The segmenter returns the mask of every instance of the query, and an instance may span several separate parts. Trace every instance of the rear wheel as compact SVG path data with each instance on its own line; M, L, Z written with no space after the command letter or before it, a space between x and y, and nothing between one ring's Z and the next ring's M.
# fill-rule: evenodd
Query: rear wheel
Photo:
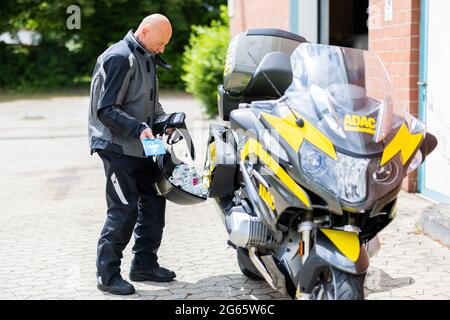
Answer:
M313 292L312 298L315 300L364 300L364 282L366 274L358 275L353 275L335 268L331 267L328 274L324 275L319 284Z

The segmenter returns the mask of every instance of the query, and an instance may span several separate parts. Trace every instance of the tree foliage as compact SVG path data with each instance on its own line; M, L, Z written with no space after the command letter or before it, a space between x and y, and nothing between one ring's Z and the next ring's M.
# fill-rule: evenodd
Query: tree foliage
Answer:
M228 24L228 18L225 6L221 6L220 20L213 20L209 26L198 25L192 27L192 33L189 40L189 45L185 50L183 57L183 69L186 73L181 77L186 84L186 90L192 93L203 103L206 113L212 116L217 114L217 89L223 78L224 65L227 47L230 39Z
M38 31L41 36L41 40L38 46L32 47L0 44L0 57L2 61L8 61L9 66L0 65L0 88L21 88L25 85L33 87L60 87L71 86L82 80L88 81L98 56L110 45L122 39L130 29L136 29L143 17L158 12L167 16L171 21L173 29L173 36L162 57L175 67L173 72L159 72L161 87L180 88L184 85L180 79L183 47L188 43L191 24L205 24L219 16L219 6L227 0L170 0L148 1L114 0L61 0L57 1L21 0L1 0L0 5L0 33L9 32L13 34L22 29ZM69 30L65 24L69 15L66 11L68 7L75 4L81 8L81 29Z

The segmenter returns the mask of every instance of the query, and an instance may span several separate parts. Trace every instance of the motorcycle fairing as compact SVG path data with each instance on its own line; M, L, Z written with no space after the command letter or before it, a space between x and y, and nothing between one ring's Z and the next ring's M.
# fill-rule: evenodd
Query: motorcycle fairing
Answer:
M278 140L280 144L286 152L290 161L286 163L281 159L279 159L279 164L286 172L289 177L304 190L314 193L324 200L323 204L329 211L339 215L343 215L342 207L338 198L334 195L328 192L305 176L298 165L299 161L299 152L292 149L286 141L280 137ZM243 132L246 139L257 139L266 153L272 153L270 149L263 145L264 141L263 133L268 130L260 120L261 119L259 110L254 108L233 110L230 114L230 128L238 132ZM285 199L295 199L300 202L302 202L293 194L291 190L286 187L290 194L289 198L285 197ZM291 207L297 207L296 202L290 202ZM277 206L278 213L282 214L282 210ZM278 132L271 132L275 138ZM285 209L290 205L286 205L281 207ZM260 104L265 102L258 102ZM308 208L302 206L301 208Z
M383 151L381 159L380 166L384 166L388 162L398 153L401 153L402 164L405 165L409 160L413 156L420 145L424 137L423 133L412 134L407 127L405 123L403 123L392 140L387 144Z
M335 263L330 262L331 259L324 258L323 247L313 247L308 258L302 268L301 272L298 272L294 282L299 284L300 292L311 294L314 288L317 284L317 279L328 270L330 266L332 266L344 271L354 274L363 274L367 272L369 262L369 258L366 249L362 245L361 250L361 256L357 263L345 265L334 262ZM359 272L355 271L358 267ZM325 252L331 252L330 250Z
M362 211L371 210L375 200L383 197L398 186L403 178L407 168L414 157L423 140L424 134L421 132L416 133L408 129L408 123L404 122L396 127L386 138L386 144L380 142L379 144L384 146L378 156L370 160L367 175L369 176L384 165L390 162L398 163L398 167L399 172L396 176L397 178L390 184L378 184L370 178L367 182L368 186L367 198L359 203L348 204L343 200L333 196L328 190L323 190L307 177L301 170L296 170L292 176L305 190L310 191L324 199L331 211L338 215L342 215L342 209L349 211L356 207ZM272 134L279 137L280 144L285 147L287 153L291 161L296 169L299 160L295 151L299 149L305 141L307 141L332 159L336 161L336 149L330 137L323 133L304 117L297 114L305 123L303 129L298 126L292 113L287 114L283 117L279 117L263 112L259 112L259 117L261 121L268 129L273 129Z
M287 173L279 164L279 163L272 158L261 145L258 141L249 137L241 152L241 160L245 160L248 156L253 155L257 157L261 161L277 176L290 191L296 195L299 200L303 203L306 208L311 208L311 203L307 194Z
M301 267L301 271L297 272L293 271L296 276L294 280L299 286L301 292L306 293L311 293L313 289L317 284L317 279L325 270L331 266L343 271L356 275L366 273L369 266L369 257L365 247L363 245L358 245L358 249L355 248L356 241L360 242L356 234L350 235L346 235L331 239L324 233L324 229L316 229L316 241L310 252L308 257L305 262ZM346 246L342 241L347 238L353 238L352 243L351 258L347 258L338 247L343 248ZM357 251L358 255L356 261L352 261L354 258ZM347 234L350 232L339 231Z
M293 194L284 184L279 178L272 174L271 170L262 166L259 170L270 187L266 190L273 196L276 211L275 212L277 219L281 217L285 210L292 207L301 208L305 206L298 197Z
M292 114L290 114L282 118L271 115L267 113L261 112L261 118L264 124L269 124L273 129L277 131L282 138L297 152L298 152L304 140L306 140L333 159L337 161L337 155L333 144L328 137L327 137L310 122L303 117L299 117L304 121L304 125L301 129L296 123L296 120Z
M360 245L359 253L356 261L354 261L343 253L339 248L343 248L346 246L342 243L342 239L349 237L356 238L351 241L359 241L358 235L353 233L352 235L339 238L335 238L332 240L324 233L323 229L317 229L315 249L316 249L316 254L323 259L330 265L343 271L353 274L362 274L366 272L369 265L369 258L366 250L364 246ZM351 257L354 258L356 252L353 248ZM350 232L340 231L343 232L348 233Z
M367 271L369 264L369 258L365 246L361 245L356 234L343 231L339 231L345 235L331 239L323 233L331 229L316 229L314 232L314 243L305 262L302 265L301 257L298 253L300 237L298 233L294 232L289 232L288 237L293 241L285 241L282 246L276 257L284 267L285 273L292 283L304 293L312 293L313 288L317 285L317 278L328 271L330 266L354 274L362 274ZM353 259L358 254L356 261L352 261L350 258L346 257L338 247L343 248L347 245L341 241L349 240L352 242L350 255ZM348 248L343 250L347 252Z
M330 241L335 245L344 256L354 262L356 262L360 254L360 243L357 234L352 232L347 232L338 230L330 229L325 229L321 228L320 231L327 236Z

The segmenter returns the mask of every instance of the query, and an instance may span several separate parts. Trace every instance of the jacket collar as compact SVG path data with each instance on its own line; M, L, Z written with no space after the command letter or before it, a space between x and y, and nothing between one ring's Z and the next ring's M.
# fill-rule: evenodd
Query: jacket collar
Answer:
M146 58L155 56L155 53L153 53L149 51L138 41L134 35L134 31L132 28L126 35L123 40L127 43L131 50L137 52Z
M161 58L159 54L153 53L149 51L138 41L134 35L134 30L131 29L123 39L128 45L132 51L135 51L139 53L145 58L151 57L154 58L155 63L165 69L170 71L173 67Z

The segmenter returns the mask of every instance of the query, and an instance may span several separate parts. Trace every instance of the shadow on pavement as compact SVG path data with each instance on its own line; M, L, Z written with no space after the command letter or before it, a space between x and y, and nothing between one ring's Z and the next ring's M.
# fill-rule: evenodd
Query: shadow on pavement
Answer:
M268 284L263 281L257 281L251 280L240 274L231 274L227 275L213 276L194 282L190 282L178 280L167 283L147 282L132 283L136 286L136 294L132 295L126 298L132 299L155 300L200 300L204 299L219 300L265 300L278 299L282 300L289 299L282 294L272 289ZM366 298L368 294L386 292L414 284L414 279L410 277L404 277L394 278L384 271L373 266L369 271L366 278L365 288ZM106 296L112 297L107 293L102 293Z
M395 288L395 289L405 287L412 285L416 281L411 277L405 277L393 278L387 273L381 269L375 267L371 267L367 274L365 286L367 293L371 293L388 292Z
M263 281L256 281L248 279L244 276L239 274L230 274L210 277L194 282L187 282L178 280L166 283L150 282L133 282L136 288L136 293L127 297L131 299L156 300L200 300L204 299L219 300L237 300L286 299L282 294L275 291L267 284ZM107 293L103 293L104 296L112 297Z

